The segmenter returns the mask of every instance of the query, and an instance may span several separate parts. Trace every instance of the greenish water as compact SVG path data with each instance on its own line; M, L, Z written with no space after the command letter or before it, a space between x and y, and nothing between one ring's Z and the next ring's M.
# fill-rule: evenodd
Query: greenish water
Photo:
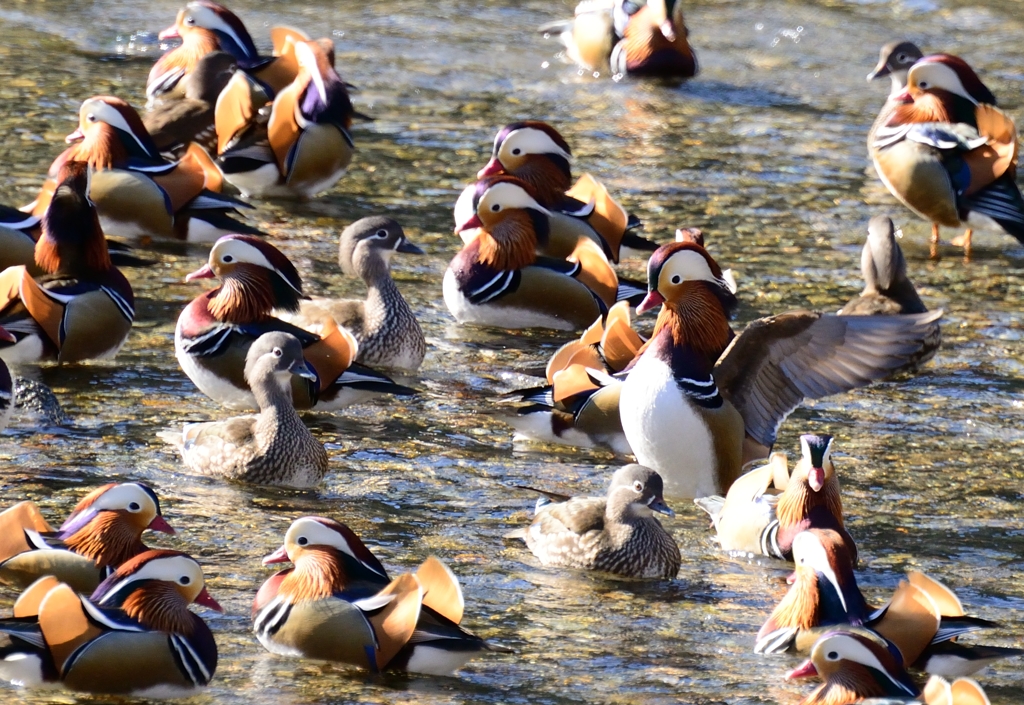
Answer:
M58 521L88 488L112 479L142 479L156 488L179 537L151 537L152 543L188 550L207 566L210 591L228 610L211 620L222 656L215 681L195 703L731 703L793 703L810 688L781 680L796 659L764 659L752 653L753 635L784 590L785 565L731 560L716 553L701 513L685 505L668 525L684 549L681 576L668 584L616 582L541 567L524 548L501 537L526 522L534 499L508 486L529 483L572 494L600 494L619 459L602 452L513 445L494 400L502 392L537 382L520 372L540 366L566 336L463 329L453 324L441 299L441 276L458 247L450 210L459 191L486 160L497 127L528 116L554 122L574 147L578 170L596 173L646 225L646 235L666 241L680 225L704 229L713 255L740 275L741 321L799 306L835 310L859 290L859 250L869 216L889 212L901 223L912 277L929 307L945 308L944 347L922 375L804 406L783 426L779 447L795 454L798 434L818 430L836 435L849 526L862 552L862 585L875 602L883 600L906 568L922 569L954 586L971 613L1005 624L985 642L1021 646L1024 629L1024 405L1022 401L1024 252L1008 235L982 231L968 265L949 247L937 263L927 260L927 227L893 201L873 176L864 151L865 134L889 87L864 83L882 42L901 36L967 57L1000 99L1000 105L1020 120L1024 25L1017 2L938 0L831 2L687 1L687 16L703 73L681 86L590 79L555 61L556 45L532 31L538 24L572 15L571 3L498 1L244 2L231 4L264 49L271 24L287 24L335 37L341 76L357 86L356 107L377 119L353 130L358 150L349 174L330 192L312 203L260 203L252 218L299 267L311 294L360 295L362 285L343 279L335 263L338 232L357 217L385 212L399 219L427 256L395 258L395 275L422 322L431 347L420 375L407 381L425 390L421 397L308 417L331 453L332 472L318 492L297 493L237 487L186 476L154 432L223 414L181 372L173 356L173 322L202 287L182 281L207 255L203 247L158 243L156 268L126 271L137 295L137 327L115 362L41 371L76 421L71 427L36 429L31 419L17 419L0 439L0 507L31 497ZM489 655L472 662L454 679L391 676L377 681L341 668L281 659L265 653L248 631L251 599L268 572L258 559L278 546L290 519L314 512L347 522L392 570L413 566L432 552L448 561L465 587L467 627L515 648L516 655ZM41 2L4 1L0 7L0 203L28 203L88 96L109 92L138 103L155 50L115 58L134 31L158 31L173 22L177 1L90 0ZM1020 660L999 663L978 676L995 705L1024 701ZM21 702L101 701L95 698L18 693ZM634 259L620 270L642 280L643 265Z

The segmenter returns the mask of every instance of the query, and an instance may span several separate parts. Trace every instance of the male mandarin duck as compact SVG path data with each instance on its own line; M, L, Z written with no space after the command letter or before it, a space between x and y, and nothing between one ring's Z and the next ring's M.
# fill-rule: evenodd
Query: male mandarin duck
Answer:
M422 250L409 240L398 221L382 216L373 216L359 220L345 228L340 237L338 263L344 275L361 278L368 288L366 300L315 298L301 302L299 314L291 321L303 327L330 317L339 325L351 331L358 344L357 362L373 366L414 371L421 366L426 350L425 338L416 317L390 275L390 263L393 253L423 254Z
M938 243L939 225L954 227L964 226L970 214L975 213L992 219L1005 231L1024 243L1024 198L1016 184L1017 132L1012 120L995 106L996 99L965 61L949 54L926 56L914 64L908 72L906 90L894 99L898 104L886 122L877 129L871 151L876 170L890 192L907 207L932 223L932 244ZM972 233L969 228L960 242L969 253Z
M689 241L663 245L648 262L649 294L637 309L638 313L663 305L653 335L622 382L619 407L624 434L638 461L660 472L670 495L692 497L721 493L738 476L744 461L767 456L782 422L803 398L818 398L864 386L890 373L920 351L925 332L943 313L896 316L838 316L800 310L754 321L737 337L730 328L729 317L738 302L718 265L704 249Z
M586 237L579 237L576 248L567 260L537 255L538 248L548 239L552 229L552 213L537 202L529 185L511 176L494 176L478 182L474 188L472 213L457 226L456 233L475 229L477 233L452 261L445 275L443 286L445 302L457 322L512 328L540 327L569 330L586 327L618 300L637 298L643 293L625 281L621 282L598 245Z
M264 565L289 562L295 567L276 573L261 586L253 604L253 629L261 644L274 654L348 663L375 672L387 669L447 676L482 651L505 651L458 626L463 616L463 597L457 579L439 559L430 556L416 572L391 580L382 564L346 525L323 517L302 517L291 524L281 548L264 558Z
M179 315L175 335L176 355L183 370L203 393L224 406L235 409L256 409L256 400L244 378L245 359L251 344L264 333L278 331L293 334L302 344L305 361L316 374L317 380L292 377L292 399L296 409L335 410L382 393L405 395L415 394L415 390L396 384L388 377L353 362L357 355L358 345L350 333L327 319L319 335L274 317L274 308L295 313L303 296L301 280L293 264L273 245L252 236L232 235L219 239L211 250L207 265L188 275L187 281L218 277L222 285L198 297Z
M971 631L997 627L996 623L966 615L958 598L948 587L921 572L909 571L887 604L879 609L872 609L863 598L854 575L854 560L844 539L833 530L810 529L797 535L793 543L793 555L796 565L791 587L758 633L755 652L768 654L786 651L806 652L821 633L840 625L865 627L889 640L898 648L906 665L933 674L949 677L969 676L1001 658L1011 658L1024 654L1022 649L961 644L956 638Z
M87 162L91 173L88 196L96 206L105 233L125 237L151 236L182 239L195 242L208 242L230 232L260 234L257 230L231 218L228 214L247 204L213 192L220 189L221 176L216 166L200 147L192 147L180 162L168 162L162 157L136 111L123 100L110 96L95 96L81 104L79 128L66 138L72 145L55 160L39 196L31 205L32 214L41 215L45 210L63 165L70 161Z
M304 362L302 346L295 336L282 332L270 332L262 335L251 345L246 356L244 375L260 409L259 414L212 422L187 424L182 433L163 433L158 435L180 448L185 467L194 473L259 484L304 487L317 486L327 472L328 462L326 450L301 421L292 403L292 375L316 383L316 373Z
M224 6L210 0L193 0L180 10L173 25L160 32L160 40L181 38L182 44L165 53L152 68L147 80L146 93L150 101L177 97L184 92L183 79L195 71L203 58L212 52L221 51L230 54L241 68L259 80L272 94L282 89L292 81L298 70L294 56L285 50L287 38L302 37L301 33L287 28L275 28L270 31L276 54L272 57L261 57L249 33L239 18Z
M74 691L147 697L179 697L191 694L211 681L217 665L217 647L207 623L187 608L192 603L223 611L206 590L202 570L194 559L177 551L151 550L132 558L98 586L88 598L50 576L41 579L27 590L15 605L15 618L0 620L0 632L10 636L10 644L0 648L0 678L28 688L57 684Z
M891 82L890 91L884 104L869 131L868 138L868 148L870 153L877 129L885 123L901 103L895 99L906 90L908 71L914 64L923 57L923 53L914 43L907 41L894 41L883 46L880 51L879 60L873 71L867 75L867 80L871 81L888 76Z
M293 45L299 68L294 80L274 97L268 119L259 113L264 97L245 73L237 72L218 99L216 109L216 128L218 139L218 163L225 179L247 196L291 197L310 198L332 187L344 173L353 158L354 145L350 132L355 112L344 83L334 69L334 46L330 39L322 39L315 41L299 41Z
M9 424L15 405L15 390L14 381L6 364L0 358L0 432L2 432ZM12 343L16 342L16 338L5 330L0 329L0 342Z
M539 490L544 496L538 501L534 519L529 528L510 533L508 538L522 538L543 565L601 571L634 578L674 579L682 563L678 545L652 514L658 512L673 517L674 513L663 500L661 477L653 470L634 464L618 469L613 476L606 497L569 497Z
M529 184L539 204L553 212L580 219L600 236L600 243L612 262L618 262L621 256L629 256L655 250L658 245L635 234L631 230L640 226L639 220L627 213L590 174L585 174L573 185L571 168L572 154L569 145L556 129L543 121L527 120L506 125L496 135L490 161L477 174L478 179L501 174L509 174ZM563 236L563 232L572 232L567 228L560 228L545 247L543 254L565 258L575 248L576 238Z
M162 100L154 104L142 117L143 122L158 150L163 153L172 152L182 156L190 143L195 141L208 152L215 152L217 148L217 138L215 124L215 109L218 97L228 84L237 68L237 61L232 54L221 51L213 51L199 60L194 70L181 79L182 95L175 99Z
M146 529L171 534L175 531L162 516L158 497L150 487L141 483L111 484L96 488L82 499L56 532L46 521L37 506L29 501L23 501L0 513L0 582L24 588L41 576L53 575L79 592L89 592L120 565L148 549L140 538Z
M33 277L42 274L41 270L35 267L34 256L35 245L41 225L41 218L23 212L12 207L0 204L0 271L9 267L23 265L28 266Z
M801 457L790 476L785 455L774 452L767 463L744 474L731 485L725 498L714 496L697 499L696 504L710 515L722 549L791 560L793 539L801 532L811 528L835 530L856 562L857 547L845 527L838 473L832 460L833 437L807 434L800 437ZM769 486L773 484L777 493L769 493Z
M557 34L566 49L566 56L583 69L595 72L611 71L613 75L689 78L698 72L697 60L687 40L688 33L680 0L585 0L576 7L574 20L550 23L539 28L544 35Z
M66 363L114 357L129 336L134 317L134 295L129 282L112 264L96 209L89 198L91 173L84 162L65 162L58 175L59 182L43 216L42 233L35 247L35 264L47 274L34 279L25 266L11 267L0 273L0 327L16 339L13 343L0 337L0 358L8 363L51 361Z

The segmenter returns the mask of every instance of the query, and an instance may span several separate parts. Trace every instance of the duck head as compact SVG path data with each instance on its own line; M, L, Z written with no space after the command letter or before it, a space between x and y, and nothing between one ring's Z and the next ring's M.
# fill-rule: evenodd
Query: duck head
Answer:
M365 278L373 268L376 261L382 261L385 267L389 266L393 253L423 254L423 250L409 240L400 224L393 219L382 216L372 216L358 220L345 228L341 234L339 246L339 265L344 273L349 276Z
M518 269L535 261L537 246L547 243L550 212L538 202L534 190L526 183L512 176L500 175L485 178L469 188L456 206L456 235L473 229L479 229L480 257L483 262L498 269Z
M293 601L323 599L344 590L353 580L362 580L383 585L389 581L385 568L349 527L339 522L323 517L308 516L295 520L289 528L281 547L263 559L263 565L291 562L295 568L282 582L278 593Z
M652 19L668 42L675 42L678 36L687 37L687 29L683 21L681 3L677 0L648 0L647 5L652 15Z
M836 531L825 529L812 529L798 533L793 542L793 556L796 566L797 578L814 579L817 590L819 614L817 624L849 623L857 626L867 619L870 611L860 592L855 578L853 557L842 536Z
M193 617L187 606L194 602L223 613L223 608L206 591L203 571L195 559L181 552L166 550L149 550L126 562L96 588L90 599L100 607L119 608L148 628L161 631L190 634L194 627Z
M259 380L274 379L279 389L291 396L291 376L296 375L316 382L318 376L305 361L301 344L295 336L282 332L274 332L261 335L250 347L247 353L244 373L246 381L253 387L257 386Z
M820 677L825 683L802 701L800 705L840 705L857 702L867 698L893 696L905 698L917 697L919 691L907 673L898 650L883 639L865 631L838 630L824 635L813 646L810 657L805 663L787 674L787 679Z
M35 259L40 268L49 273L75 276L86 278L107 272L113 267L105 238L95 206L89 198L91 174L88 164L82 161L65 161L57 177L59 183L53 193L42 219L42 233L35 246Z
M186 281L209 278L219 278L223 285L211 299L210 311L218 320L235 323L253 322L268 317L274 308L296 312L303 296L301 279L293 264L274 246L254 236L242 235L228 235L219 239L211 249L207 265L186 276Z
M800 437L801 449L801 458L794 469L789 482L778 503L777 514L782 528L794 526L807 519L812 512L821 507L826 509L839 526L843 527L843 513L838 474L832 461L833 437L822 434L805 434Z
M674 518L675 513L665 502L663 495L663 480L656 471L638 464L631 464L617 470L612 478L608 492L607 514L621 520L627 517L649 518L654 511Z
M875 216L870 220L868 228L868 237L862 252L861 264L867 292L883 292L891 289L894 285L907 279L905 258L896 240L898 231L891 219L885 216Z
M887 76L891 77L891 95L896 95L905 88L907 81L907 74L912 65L923 57L923 53L914 43L907 41L894 41L883 46L880 51L879 60L873 71L867 75L867 80L870 81Z
M70 159L85 161L94 169L123 168L133 158L148 161L163 161L152 139L135 109L122 99L111 96L95 96L83 102L79 114L79 127L65 139L69 143L77 143L70 151Z
M248 66L259 59L258 52L249 33L239 18L224 6L210 0L194 0L179 11L174 24L159 33L159 39L163 40L180 38L183 46L174 51L186 50L182 53L197 54L195 61L201 59L205 54L218 49L231 54L244 66ZM194 67L194 63L185 67L189 72Z
M570 147L559 132L545 122L530 120L505 125L496 135L490 161L477 175L478 179L503 174L512 175L530 184L545 202L550 203L562 197L572 186L571 162L572 156Z
M975 124L975 106L982 104L996 105L996 98L967 63L960 58L949 54L938 54L925 57L914 64L908 72L906 90L893 99L901 104L889 122L890 126L912 122L961 122Z

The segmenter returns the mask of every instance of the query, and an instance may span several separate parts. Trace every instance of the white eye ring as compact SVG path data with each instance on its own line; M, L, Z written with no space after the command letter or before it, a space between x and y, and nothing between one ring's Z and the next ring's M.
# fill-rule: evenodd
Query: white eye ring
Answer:
M907 55L903 53L899 53L896 58L898 63L905 63L907 60Z
M282 357L283 353L283 351L279 348L274 348L272 352L274 356L278 358Z
M639 493L643 493L642 492L644 488L643 483L639 481L635 481L633 484L633 488L635 492Z
M388 235L388 231L384 229L379 229L374 235L374 237L382 239L386 238Z

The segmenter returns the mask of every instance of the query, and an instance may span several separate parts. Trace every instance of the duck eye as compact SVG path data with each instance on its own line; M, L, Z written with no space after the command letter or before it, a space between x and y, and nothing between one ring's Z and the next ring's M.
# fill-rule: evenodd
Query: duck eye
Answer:
M95 115L96 114L90 113L86 115L86 119L90 122L96 122L97 119Z
M304 546L308 544L308 540L306 537L302 536L296 540L297 545Z
M670 280L672 284L680 284L682 280L681 276L677 274L672 276Z
M520 155L522 151L520 148L516 148L512 150L512 154L515 155Z
M903 53L899 53L896 58L898 63L905 63L907 60L907 55Z
M187 585L191 584L191 578L188 576L181 576L179 580L179 583L184 586Z
M137 512L141 509L140 505L136 502L131 502L128 506L129 511L133 512Z
M633 488L635 492L640 493L642 492L644 487L642 482L636 480L633 484Z
M918 85L923 90L928 88L929 86L928 82L924 81L920 81Z
M377 231L374 235L374 237L382 239L386 238L388 234L387 230L383 229Z
M222 258L222 262L225 263L230 263L234 261L234 260L233 256L229 255L224 255Z
M498 212L502 209L500 204L496 204L492 206L491 207L491 211L494 212Z
M187 25L191 26L195 24L195 19L191 16L189 16L185 18L184 23Z
M826 656L827 659L831 661L835 661L839 659L839 653L835 651L830 651Z
M278 358L282 357L283 353L282 349L280 348L274 348L272 352L274 356Z

